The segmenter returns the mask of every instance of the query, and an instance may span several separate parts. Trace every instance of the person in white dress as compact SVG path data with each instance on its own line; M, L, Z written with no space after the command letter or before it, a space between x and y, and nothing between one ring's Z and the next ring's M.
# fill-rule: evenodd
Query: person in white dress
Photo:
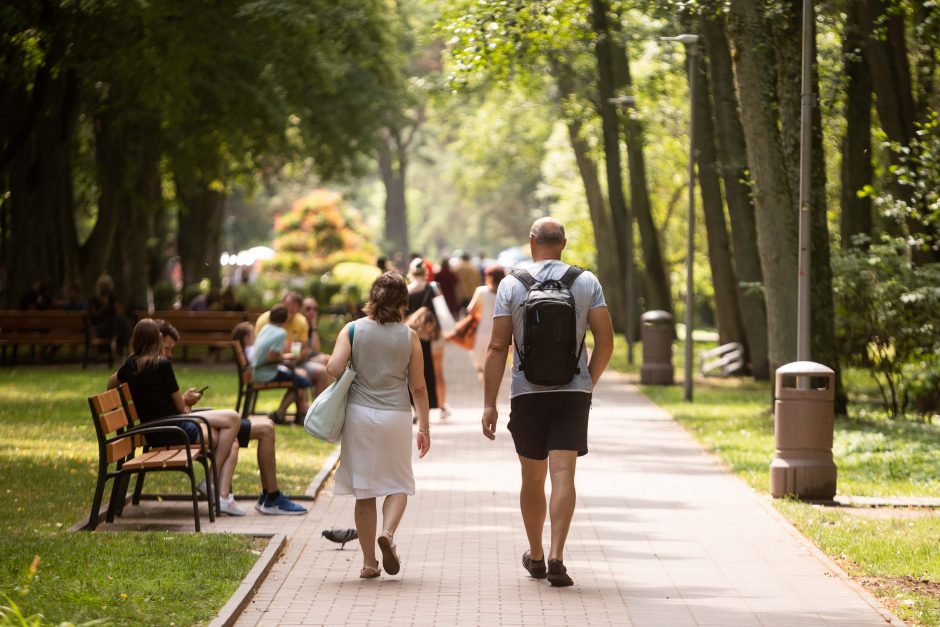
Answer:
M393 538L406 509L407 497L416 491L411 461L412 416L409 395L410 388L418 418L416 442L419 459L430 449L428 390L425 382L422 349L417 334L402 322L408 302L408 292L403 277L396 272L387 272L376 279L370 290L369 300L364 309L368 317L347 324L339 335L326 369L333 378L340 378L348 362L357 374L348 392L346 415L341 444L340 465L335 478L334 494L355 496L355 522L363 555L360 578L373 578L381 575L375 549L377 530L377 498L385 497L382 505L383 531L377 542L382 554L382 566L387 574L396 575L400 569L400 561ZM350 346L350 330L353 325L352 344Z
M488 346L492 333L496 294L499 283L505 277L505 270L499 265L490 265L484 271L484 284L476 289L468 306L468 314L476 314L479 321L471 354L471 358L481 381L483 376L483 368Z

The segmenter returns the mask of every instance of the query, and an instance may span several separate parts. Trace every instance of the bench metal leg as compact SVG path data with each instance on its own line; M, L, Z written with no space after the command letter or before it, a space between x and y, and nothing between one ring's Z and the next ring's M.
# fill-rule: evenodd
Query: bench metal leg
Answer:
M108 479L106 474L107 468L99 469L99 474L96 484L91 511L89 517L88 522L84 528L89 531L94 530L97 525L100 512L100 508L103 497L105 484Z

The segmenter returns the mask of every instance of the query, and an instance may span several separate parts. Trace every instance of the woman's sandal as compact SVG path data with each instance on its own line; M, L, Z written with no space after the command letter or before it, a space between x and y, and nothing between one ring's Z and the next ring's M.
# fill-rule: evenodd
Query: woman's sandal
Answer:
M400 570L400 561L397 553L396 546L392 541L392 533L386 530L378 539L377 542L382 554L382 564L388 574L393 575L397 574Z
M369 578L374 578L380 576L382 570L378 568L378 563L376 563L376 567L365 566L361 568L359 577L368 579Z

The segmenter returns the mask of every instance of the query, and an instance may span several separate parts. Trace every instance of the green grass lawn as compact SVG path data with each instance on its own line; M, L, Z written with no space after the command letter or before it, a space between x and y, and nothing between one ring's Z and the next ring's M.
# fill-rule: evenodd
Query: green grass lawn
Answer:
M792 500L774 500L774 504L783 515L909 624L940 625L940 516L912 510L884 510L873 512L823 507ZM833 452L838 471L838 494L861 496L913 496L940 497L940 426L890 420L866 402L850 406L850 417L837 419ZM769 465L775 449L769 384L740 379L696 378L694 403L683 403L681 385L668 387L642 386L642 391L667 411L736 474L761 493L769 493ZM845 378L851 399L856 399L856 389L867 385L865 374L852 372ZM612 362L615 369L637 374L639 365L626 369L625 344L618 343L619 361ZM681 381L680 359L675 359L677 381ZM866 401L871 395L870 387L859 390ZM682 352L681 342L676 344L675 354ZM637 347L637 365L643 354Z
M261 553L259 544L251 538L230 535L153 532L129 533L69 533L65 530L88 514L96 476L97 446L86 397L103 390L109 373L102 365L93 365L84 371L75 366L29 366L0 369L0 475L3 479L3 504L0 508L0 589L27 615L42 613L46 624L79 623L105 617L111 624L188 625L208 623L225 603ZM315 440L296 427L277 428L278 473L282 491L301 495L333 448ZM175 368L181 387L211 385L204 399L205 405L220 408L235 407L236 376L232 365L204 366L177 363ZM257 495L260 490L254 444L240 455L234 486L235 495ZM165 476L148 478L147 491L181 492L188 489L188 481L182 473L158 473ZM279 397L272 393L263 396L258 411L273 409Z

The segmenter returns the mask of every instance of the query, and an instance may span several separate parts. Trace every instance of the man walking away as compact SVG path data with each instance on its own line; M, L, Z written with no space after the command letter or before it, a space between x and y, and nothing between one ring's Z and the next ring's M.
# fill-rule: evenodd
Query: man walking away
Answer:
M559 221L546 217L535 221L530 232L531 263L523 264L498 285L492 334L484 366L484 403L482 426L484 437L495 439L498 416L496 401L511 343L514 347L510 398L511 408L508 426L521 464L522 484L519 503L530 547L522 556L523 566L533 578L547 578L552 586L569 586L573 583L563 563L563 550L576 502L574 478L577 457L587 453L587 428L593 390L613 353L613 329L601 286L593 274L560 261L566 242L564 227ZM551 542L546 562L541 539L547 511L549 515ZM589 360L584 352L584 337L589 327L596 343ZM547 473L551 473L551 496L547 507L544 486Z

